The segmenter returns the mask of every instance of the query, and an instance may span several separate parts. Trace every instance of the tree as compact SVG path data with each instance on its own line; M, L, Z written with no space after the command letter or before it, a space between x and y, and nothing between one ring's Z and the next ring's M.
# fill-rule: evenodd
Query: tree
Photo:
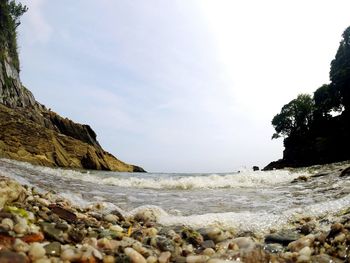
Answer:
M337 111L341 111L342 108L340 102L339 94L335 93L334 90L334 85L332 84L324 84L314 92L315 110L315 114L320 117L323 118L328 118L332 116L329 114L332 110Z
M17 48L17 34L16 30L20 23L20 17L29 9L25 6L20 3L17 4L14 0L8 1L10 0L0 0L0 52L1 58L3 58L5 49L12 59L12 61L17 70L19 71L19 62Z
M293 134L300 134L308 130L313 118L314 102L311 96L307 94L299 94L297 98L291 101L287 104L283 106L280 113L273 117L272 124L275 129L276 133L273 134L272 138L274 139L282 136L284 137L289 136Z
M344 32L337 52L335 58L331 63L330 77L332 88L331 90L334 96L339 99L337 104L342 104L347 112L350 111L350 26Z

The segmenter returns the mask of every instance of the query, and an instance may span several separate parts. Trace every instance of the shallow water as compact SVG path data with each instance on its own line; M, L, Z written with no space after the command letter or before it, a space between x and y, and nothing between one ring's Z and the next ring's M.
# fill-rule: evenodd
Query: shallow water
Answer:
M304 169L257 172L246 170L238 173L212 174L184 174L126 173L87 171L76 171L64 169L52 169L4 159L0 159L0 174L13 178L23 183L32 185L45 190L52 190L79 205L86 205L92 202L105 202L121 208L125 213L132 212L150 205L153 210L160 211L160 223L167 225L174 224L187 224L197 227L208 225L215 225L238 228L249 231L262 231L272 227L277 228L287 222L290 217L296 214L319 215L327 213L333 213L350 206L350 182L345 178L339 178L339 169L347 164L339 164L335 166L319 166L309 170ZM310 178L307 181L290 182L302 175ZM312 177L322 172L326 175Z

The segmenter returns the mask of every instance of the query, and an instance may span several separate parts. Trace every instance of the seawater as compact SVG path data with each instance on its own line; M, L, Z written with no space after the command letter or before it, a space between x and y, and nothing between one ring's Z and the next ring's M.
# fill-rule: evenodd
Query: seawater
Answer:
M53 191L77 205L83 206L99 202L106 204L107 209L119 209L126 215L135 213L141 209L150 209L159 215L159 222L164 225L176 225L183 224L195 227L199 227L211 225L229 228L237 228L243 231L261 232L273 228L277 229L286 225L289 220L297 215L321 216L327 214L336 213L350 206L350 181L339 177L339 169L347 167L349 163L343 163L324 166L317 166L310 169L279 170L273 171L258 171L244 170L240 172L208 174L123 173L99 171L82 171L63 169L55 169L31 165L27 163L4 159L0 159L0 174L14 179L24 184L34 186L44 191ZM309 180L292 182L300 176L306 176Z

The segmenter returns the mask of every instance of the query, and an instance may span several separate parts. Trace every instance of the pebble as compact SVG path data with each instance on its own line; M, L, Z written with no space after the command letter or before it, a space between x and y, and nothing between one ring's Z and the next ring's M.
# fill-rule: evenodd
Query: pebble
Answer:
M48 207L50 204L50 202L46 199L38 197L34 199L40 204L46 207Z
M25 224L21 223L17 223L13 228L14 231L18 234L22 234L26 233L28 226Z
M47 255L54 256L59 256L61 252L61 244L58 242L53 242L51 243L50 243L45 246L44 247L45 250Z
M128 256L129 256L132 263L147 263L146 259L139 253L135 250L132 248L128 247L124 249L124 253Z
M112 231L121 232L125 231L124 230L124 229L118 225L112 225L112 227L111 225L109 229Z
M32 243L29 249L28 255L31 260L36 260L41 258L45 256L46 252L42 245L42 244L35 242L33 243Z
M206 248L205 250L204 248L203 254L209 256L211 256L215 254L215 250L211 248Z
M115 263L115 257L111 255L107 255L103 257L103 263Z
M162 252L159 257L158 259L159 263L168 263L170 259L171 255L172 254L168 251L166 252Z
M13 246L15 251L20 252L24 252L25 254L28 250L29 252L29 245L21 240L22 239L15 239L14 245Z
M113 214L109 214L104 217L104 218L106 221L114 223L114 222L118 221L119 218L117 218L119 217Z
M298 252L299 251L305 247L311 247L315 239L315 236L312 234L310 234L308 235L290 243L287 248L294 252Z
M61 253L60 257L62 260L73 261L77 259L77 256L74 250L69 248L65 250Z
M208 262L209 256L203 255L190 255L186 257L186 262L189 263L205 263L207 260Z
M156 221L158 216L166 213L160 209L146 208L137 212L138 216L130 217L126 219L111 212L104 216L93 207L87 209L73 208L66 200L56 201L53 196L38 195L34 198L29 198L32 194L27 190L28 197L24 197L24 201L11 203L8 211L0 210L0 262L23 263L31 262L36 263L66 263L70 262L93 263L101 262L106 263L119 262L146 263L166 263L170 262L187 263L272 262L297 262L301 263L312 262L322 263L329 262L339 263L344 261L349 257L348 244L350 240L350 209L346 208L342 214L336 219L328 217L321 219L301 215L292 221L286 230L264 236L257 236L249 232L239 232L235 238L232 229L225 230L218 227L206 227L198 230L183 226L169 227L159 225ZM308 234L304 236L299 233ZM327 228L331 230L326 232Z
M150 256L146 259L147 263L157 263L158 261L157 257L153 256Z
M9 218L4 218L1 222L1 226L5 228L7 230L12 230L14 226L14 224L13 220L12 220Z

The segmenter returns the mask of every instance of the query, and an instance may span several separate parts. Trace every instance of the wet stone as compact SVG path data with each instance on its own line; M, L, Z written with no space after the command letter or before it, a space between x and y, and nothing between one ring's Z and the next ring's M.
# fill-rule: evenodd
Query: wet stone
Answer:
M64 231L68 230L69 226L68 224L59 222L59 223L56 224L56 228L61 230Z
M162 251L169 251L171 252L175 250L174 243L170 240L166 238L162 237L158 237L157 240L157 244L158 248Z
M300 238L301 237L300 234L294 232L288 231L284 231L286 232L281 232L267 235L266 237L265 235L265 243L278 243L283 245L286 246L290 243Z
M271 253L276 253L283 252L284 250L284 249L283 245L276 243L269 243L271 244L267 244L264 246L264 250Z
M69 222L73 223L77 221L77 216L72 212L66 209L56 205L51 205L50 208L52 212L68 222Z
M44 222L40 224L45 235L48 238L54 239L60 242L64 242L63 238L63 234L62 230L56 228L55 225L54 225L50 223Z
M215 245L214 241L210 240L204 240L206 241L202 242L201 246L205 249L208 248L214 248L215 246Z
M120 254L116 256L115 261L117 263L131 263L131 261L129 257L130 256L128 256L124 254Z
M125 219L123 215L122 215L120 211L116 210L114 210L110 212L110 214L115 215L120 219L120 220L125 221Z
M59 256L61 252L61 244L58 242L54 242L50 243L44 247L45 250L47 255L54 256Z
M78 243L82 241L85 237L86 236L84 232L78 229L72 228L74 229L71 229L68 233L69 236L73 241Z
M24 263L28 262L25 256L21 254L16 253L9 250L0 250L0 262L3 263Z

